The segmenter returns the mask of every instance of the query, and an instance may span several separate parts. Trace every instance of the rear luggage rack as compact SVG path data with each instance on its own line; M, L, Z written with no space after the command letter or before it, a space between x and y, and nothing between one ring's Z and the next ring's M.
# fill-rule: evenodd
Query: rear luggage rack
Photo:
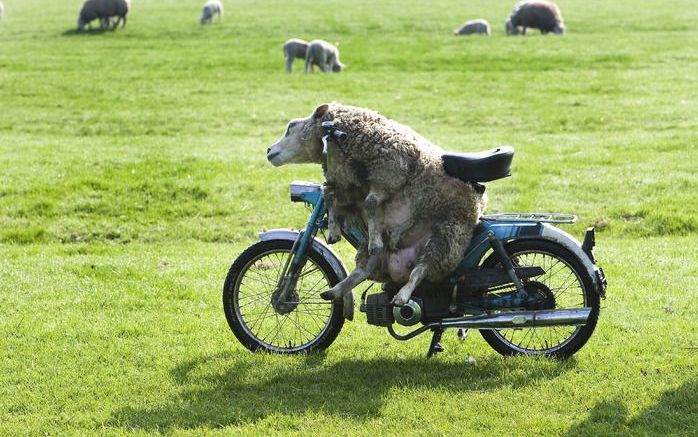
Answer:
M502 213L500 214L490 214L481 216L481 220L494 221L529 221L549 223L574 223L577 219L577 215L557 213Z

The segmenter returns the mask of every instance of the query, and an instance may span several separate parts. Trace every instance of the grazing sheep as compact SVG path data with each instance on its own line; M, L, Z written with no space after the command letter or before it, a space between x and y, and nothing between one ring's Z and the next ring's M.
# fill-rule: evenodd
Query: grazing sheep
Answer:
M516 35L521 34L525 35L527 28L537 28L544 34L551 32L558 34L563 34L565 30L565 26L559 8L555 3L538 0L523 1L516 4L509 19L505 23L505 28L507 35Z
M305 59L308 46L308 42L301 39L294 38L286 41L283 46L283 51L286 61L286 71L290 73L292 70L292 64L295 59Z
M471 20L466 22L458 29L454 30L454 35L466 35L477 34L489 36L491 32L489 23L483 19L479 19L475 20Z
M207 24L211 24L214 16L217 13L219 21L222 19L223 11L223 4L218 0L211 0L205 4L203 8L202 15L199 22L203 25Z
M130 0L85 0L79 14L78 23L78 30L82 31L86 25L91 30L91 22L96 19L99 19L101 28L104 24L111 25L111 17L118 17L111 28L116 28L121 21L123 28L126 24L126 17L128 13L130 5Z
M313 71L313 65L317 65L320 69L322 71L326 73L335 72L340 72L345 66L340 62L338 49L334 45L322 40L314 40L309 43L305 57L305 73Z
M117 22L117 18L115 17L103 17L99 19L100 25L100 29L114 29L115 27L115 23Z
M327 299L340 299L365 279L404 284L393 300L394 305L404 305L421 280L439 281L453 271L462 258L484 206L484 197L470 184L446 175L443 166L442 151L409 128L369 110L334 104L317 106L310 117L291 121L284 136L267 150L267 158L275 166L291 163L323 163L322 122L331 120L348 137L341 143L330 142L324 167L326 180L324 191L331 217L347 212L353 221L358 217L366 226L367 239L356 255L356 269L345 279L320 296ZM339 233L336 221L327 240L338 241Z

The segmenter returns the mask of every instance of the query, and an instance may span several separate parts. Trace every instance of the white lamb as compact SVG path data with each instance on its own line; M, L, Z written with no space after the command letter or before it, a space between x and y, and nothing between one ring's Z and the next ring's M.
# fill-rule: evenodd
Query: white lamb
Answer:
M223 11L223 5L221 1L217 0L211 0L205 4L203 8L202 15L199 22L203 25L212 23L213 18L217 13L219 21L222 19Z

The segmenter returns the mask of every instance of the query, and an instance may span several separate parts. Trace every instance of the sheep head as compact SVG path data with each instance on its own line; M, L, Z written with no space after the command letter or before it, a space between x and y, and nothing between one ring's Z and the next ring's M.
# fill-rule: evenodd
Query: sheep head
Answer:
M272 165L279 166L289 163L322 163L322 151L323 147L321 138L322 134L321 126L321 122L329 112L329 105L324 104L317 107L313 112L310 117L302 119L295 119L289 122L284 136L267 149L267 158Z

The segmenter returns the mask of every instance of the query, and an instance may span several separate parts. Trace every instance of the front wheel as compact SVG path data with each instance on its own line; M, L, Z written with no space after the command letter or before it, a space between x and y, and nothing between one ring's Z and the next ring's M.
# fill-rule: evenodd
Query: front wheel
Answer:
M262 350L278 353L295 353L315 351L327 348L339 334L344 322L342 304L321 300L319 294L337 284L340 279L322 255L310 247L303 267L299 273L294 291L290 293L284 305L273 304L284 267L292 254L293 240L269 240L259 242L246 249L232 264L224 284L223 297L224 311L230 328L240 342L251 351Z
M480 330L481 334L490 346L503 355L543 355L561 358L569 357L576 352L587 342L595 328L599 316L600 298L594 287L593 280L579 259L566 248L547 240L520 240L507 244L506 250L515 267L540 266L545 271L544 275L524 281L524 288L540 294L543 307L538 309L575 308L591 307L591 312L585 326L560 326ZM484 261L483 267L494 267L501 264L494 253ZM498 291L498 293L511 293L516 290L512 284L510 288Z

